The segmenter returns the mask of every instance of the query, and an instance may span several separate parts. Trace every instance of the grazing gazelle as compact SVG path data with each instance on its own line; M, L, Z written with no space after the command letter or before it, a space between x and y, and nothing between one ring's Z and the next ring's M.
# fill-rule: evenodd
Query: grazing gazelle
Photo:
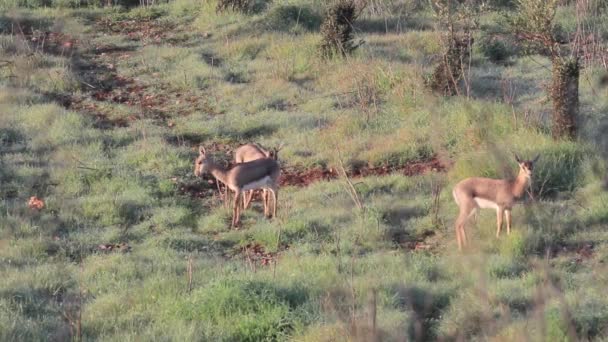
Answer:
M278 162L273 159L265 158L251 161L234 165L232 168L228 169L214 162L212 158L208 157L202 145L200 148L200 154L196 160L194 174L198 177L207 172L211 173L217 180L222 182L235 193L233 210L232 227L238 226L240 222L241 208L239 201L244 192L248 190L261 189L267 189L272 196L273 204L272 217L276 217L277 202L278 194L278 181L280 174L280 168ZM266 217L270 217L269 201L264 202L264 213Z
M459 207L459 214L455 224L458 246L461 251L463 246L467 244L467 240L465 230L465 225L467 221L475 212L479 208L488 208L495 209L497 213L497 229L496 236L499 237L503 219L503 213L506 217L507 234L510 234L511 224L511 210L516 200L522 196L530 185L534 164L540 156L536 156L533 160L522 160L516 155L515 157L519 165L519 173L515 180L482 178L476 177L468 178L458 183L453 190L453 195L456 202Z
M243 145L236 149L234 154L235 162L238 163L242 163L265 158L270 158L278 161L278 152L280 151L281 147L271 150L267 150L256 144L252 143L247 144ZM252 199L254 190L250 190L243 194L243 202L244 210L248 208ZM268 201L268 192L263 188L263 201L266 202Z

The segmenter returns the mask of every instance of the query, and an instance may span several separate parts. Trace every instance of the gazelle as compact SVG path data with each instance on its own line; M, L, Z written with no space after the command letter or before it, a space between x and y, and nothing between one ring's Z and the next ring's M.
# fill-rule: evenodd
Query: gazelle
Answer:
M276 217L278 193L278 182L280 174L280 168L278 162L273 159L267 158L259 159L234 165L231 169L227 169L215 162L212 158L208 157L205 149L201 146L199 150L199 155L195 162L195 167L194 174L198 177L208 172L234 192L234 203L233 210L232 227L238 226L240 222L241 209L239 201L244 192L248 190L261 189L265 189L269 191L272 196L273 204L272 217ZM270 217L269 201L264 201L264 213L266 217Z
M533 160L522 160L516 155L514 156L519 165L519 174L514 180L482 178L476 177L468 178L458 183L453 190L453 195L456 202L459 207L459 214L455 224L458 246L460 251L467 242L465 225L469 218L475 213L478 208L491 208L496 210L497 214L497 229L496 236L498 239L502 227L503 215L506 217L507 234L510 234L511 226L511 210L516 200L522 196L530 185L534 164L538 159L540 155L536 156Z
M253 143L249 143L241 146L235 150L234 157L236 163L242 163L265 158L270 158L278 161L278 152L281 150L282 146L271 150L267 150L258 145ZM244 209L248 208L251 202L253 196L254 190L248 190L243 196L243 203ZM263 188L263 200L264 202L268 201L268 192Z

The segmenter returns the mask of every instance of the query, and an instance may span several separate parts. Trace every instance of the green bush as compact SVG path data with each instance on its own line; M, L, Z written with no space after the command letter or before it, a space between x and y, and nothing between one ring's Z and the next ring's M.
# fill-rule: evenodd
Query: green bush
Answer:
M579 186L582 180L582 165L587 154L586 150L578 144L567 142L561 142L556 144L551 145L540 151L540 158L534 168L534 172L532 185L533 193L540 197L552 197L556 195L560 192L568 191L572 191Z
M230 10L231 11L239 12L244 13L258 13L262 11L266 8L269 1L267 0L218 0L217 2L216 11L221 12Z
M563 309L555 305L550 305L552 306L545 311L545 316L544 316L546 328L546 335L545 337L547 341L569 341L568 334L568 329L567 324L564 320L564 315L562 311Z
M321 26L322 42L320 47L322 55L327 57L335 55L340 55L344 56L353 52L361 43L354 43L353 25L359 14L358 12L357 5L354 0L336 0L329 8Z
M507 41L498 37L487 36L483 36L476 45L477 49L487 58L491 61L495 63L503 63L508 61L510 57L515 54L513 47L509 45Z
M321 16L309 6L286 5L280 4L271 8L265 17L264 22L267 27L272 30L295 32L301 31L303 29L309 31L318 30L321 24Z

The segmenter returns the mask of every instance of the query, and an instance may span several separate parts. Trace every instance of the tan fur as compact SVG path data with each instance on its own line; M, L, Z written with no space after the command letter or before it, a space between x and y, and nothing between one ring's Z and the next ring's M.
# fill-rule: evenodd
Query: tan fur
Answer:
M533 166L539 156L530 161L522 161L516 156L520 168L518 176L513 180L481 178L477 177L468 178L458 183L453 190L453 195L456 202L459 207L459 214L455 224L458 246L460 251L467 242L465 228L465 224L478 208L488 208L495 209L497 213L497 229L496 236L499 237L502 226L503 216L506 216L507 234L510 234L511 226L511 211L516 200L523 196L531 181Z
M234 154L234 158L236 163L241 163L264 158L270 158L272 154L271 152L254 143L250 143L241 146L236 149Z
M254 143L250 143L241 146L235 150L234 157L236 163L240 163L247 162L259 159L270 158L276 160L278 159L278 150L267 150L258 145ZM243 204L244 210L248 208L251 202L254 192L253 190L247 191L243 194ZM265 189L262 189L263 193L263 198L265 201L268 197ZM267 205L266 203L263 205Z
M222 182L235 193L234 200L232 226L235 227L240 223L240 199L245 189L266 189L272 194L273 200L273 210L272 217L276 216L278 193L278 182L280 174L280 168L277 160L266 158L260 159L238 164L227 170L222 166L216 163L206 154L205 150L201 147L199 156L195 162L195 168L194 172L197 177L207 172L211 173L217 180ZM264 204L264 214L270 218L270 210L268 206L270 201L265 199Z

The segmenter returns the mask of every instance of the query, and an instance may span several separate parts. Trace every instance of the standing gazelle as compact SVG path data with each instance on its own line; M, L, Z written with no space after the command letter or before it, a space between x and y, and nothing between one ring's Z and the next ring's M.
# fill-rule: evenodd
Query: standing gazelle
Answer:
M277 202L278 196L278 182L280 174L280 168L278 162L273 159L265 158L251 161L234 165L232 168L228 169L214 162L212 158L208 157L204 148L200 146L200 153L195 162L195 167L194 174L198 177L207 172L211 173L217 180L222 182L235 193L233 210L232 227L238 226L240 222L241 208L239 201L244 192L248 190L261 189L267 189L272 196L273 204L272 217L276 217ZM266 217L270 217L269 201L265 201L264 206L264 213Z
M267 150L256 144L252 143L247 144L243 145L236 149L234 154L235 162L238 163L242 163L265 158L270 158L278 161L278 152L280 151L281 147L271 150ZM253 190L248 190L243 196L243 203L244 209L247 209L249 206L253 196ZM267 203L268 199L268 192L263 188L263 201ZM267 204L263 204L266 206Z
M519 173L515 180L482 178L474 177L463 180L456 185L453 190L453 195L456 202L459 207L459 214L455 224L458 246L461 251L463 246L467 244L465 225L467 221L475 212L479 208L491 208L496 210L497 214L497 229L496 236L499 237L503 219L503 213L506 218L507 234L510 234L511 224L511 210L516 200L522 196L530 185L534 164L540 156L536 156L533 160L526 160L522 161L517 155L514 156L519 165Z

